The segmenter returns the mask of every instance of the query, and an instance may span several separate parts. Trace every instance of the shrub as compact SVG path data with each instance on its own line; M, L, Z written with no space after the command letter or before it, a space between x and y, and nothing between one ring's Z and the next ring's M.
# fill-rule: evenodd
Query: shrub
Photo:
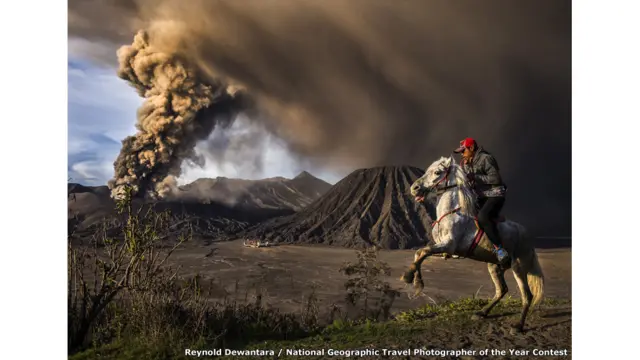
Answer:
M390 317L390 310L396 297L399 297L399 291L393 289L388 282L383 281L382 276L390 276L390 267L386 263L379 260L378 255L379 249L376 247L370 247L362 250L358 250L356 254L357 260L351 263L346 263L340 268L340 272L349 277L344 285L347 292L346 297L347 302L355 307L362 299L362 318L378 320L381 314L385 321ZM370 304L373 299L374 303Z
M146 349L161 357L172 357L186 347L226 348L239 346L250 341L291 339L312 334L318 330L318 301L314 291L307 297L300 312L295 314L284 313L265 306L259 291L251 302L240 302L237 296L215 302L211 301L207 288L212 289L212 280L208 283L199 276L184 278L178 276L178 269L174 269L166 262L177 248L192 238L190 231L171 237L170 214L156 211L152 208L133 210L131 192L127 190L123 199L117 202L118 214L124 216L118 238L110 235L107 224L93 236L93 246L75 246L69 240L68 253L68 347L70 353L88 349L107 348L113 344L125 343Z

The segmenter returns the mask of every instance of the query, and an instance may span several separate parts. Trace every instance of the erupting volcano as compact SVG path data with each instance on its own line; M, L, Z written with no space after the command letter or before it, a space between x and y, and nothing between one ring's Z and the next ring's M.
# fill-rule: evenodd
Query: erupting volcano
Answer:
M376 245L388 249L406 249L425 245L430 239L431 219L428 209L425 205L416 203L410 193L410 185L425 172L421 169L407 166L387 166L356 170L336 184L323 196L299 212L293 215L269 220L247 231L243 236L251 238L257 238L284 243L310 243L327 244L358 248L371 245Z

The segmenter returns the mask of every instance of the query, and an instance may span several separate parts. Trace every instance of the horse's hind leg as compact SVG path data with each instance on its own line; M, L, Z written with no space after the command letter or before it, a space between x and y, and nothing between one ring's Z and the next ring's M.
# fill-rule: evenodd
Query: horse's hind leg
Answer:
M520 266L517 266L514 262L513 272L520 291L522 300L523 306L519 322L512 326L512 333L516 333L523 332L524 328L525 321L528 314L532 299L533 295L528 285L527 280L527 275Z
M479 311L474 314L473 317L474 319L478 319L486 317L493 308L508 292L508 288L504 276L504 269L500 266L496 264L489 263L488 266L489 273L494 283L495 289L495 294L491 302Z

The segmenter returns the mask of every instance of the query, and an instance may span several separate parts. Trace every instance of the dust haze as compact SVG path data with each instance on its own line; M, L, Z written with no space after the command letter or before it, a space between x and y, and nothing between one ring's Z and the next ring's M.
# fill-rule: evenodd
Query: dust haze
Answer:
M203 87L217 84L225 89L237 88L250 97L259 114L251 117L261 131L281 139L295 156L313 164L338 171L381 165L413 165L423 168L439 156L449 154L461 138L471 135L497 157L510 190L505 211L513 218L548 235L571 234L571 3L567 1L358 1L201 1L69 1L69 38L82 38L93 44L78 51L89 57L116 65L115 49L132 43L133 36L143 29L153 50L182 61ZM254 153L242 160L260 165Z

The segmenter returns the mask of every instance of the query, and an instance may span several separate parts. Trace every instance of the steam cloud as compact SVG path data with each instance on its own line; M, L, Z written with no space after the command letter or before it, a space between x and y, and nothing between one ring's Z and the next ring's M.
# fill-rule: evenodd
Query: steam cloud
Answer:
M569 0L513 1L504 0L470 1L421 0L396 2L371 0L183 1L165 0L69 1L69 35L114 50L143 28L148 36L144 53L167 62L147 61L155 71L138 71L132 79L143 78L152 85L141 82L144 93L186 86L195 94L187 96L176 90L190 106L180 108L184 126L168 126L161 132L146 130L123 145L122 161L117 161L116 180L134 176L141 190L153 188L168 175L177 176L180 159L193 157L193 142L207 137L216 123L215 116L204 116L212 105L237 103L225 88L231 84L247 90L259 111L260 128L285 142L292 153L307 162L342 172L358 167L382 165L413 165L422 167L451 150L462 137L473 136L497 157L510 190L505 210L508 216L546 233L570 234L571 200L571 4ZM166 94L149 97L140 114L153 115L154 124L172 123L153 99L173 105ZM195 75L187 83L155 81L153 75L172 80L164 71ZM106 52L89 47L82 49L86 56L99 57ZM155 168L147 159L146 150L155 153ZM233 111L224 111L230 123ZM234 112L243 108L234 104Z

